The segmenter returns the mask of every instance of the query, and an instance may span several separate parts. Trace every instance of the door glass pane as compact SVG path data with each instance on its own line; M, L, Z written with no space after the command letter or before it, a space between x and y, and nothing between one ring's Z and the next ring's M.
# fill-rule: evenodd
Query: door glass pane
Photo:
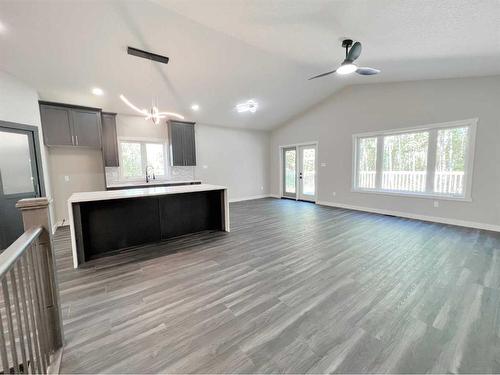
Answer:
M121 142L122 172L124 177L128 178L135 177L140 177L143 175L142 168L141 151L141 147L140 143L128 142Z
M315 148L304 148L303 151L302 169L303 175L302 179L303 189L302 193L305 195L315 195Z
M426 187L427 153L429 137L429 132L420 132L416 133L412 133L384 136L383 160L382 189L401 191L424 192Z
M285 153L285 193L291 193L296 194L296 150L286 150Z
M358 158L358 179L357 186L360 188L375 188L376 182L376 172L377 150L377 137L372 137L370 138L362 138L358 140L358 147L359 151Z
M147 143L146 146L146 150L147 166L152 167L156 176L165 176L164 148L162 144L154 143Z
M439 193L464 195L464 180L466 153L468 134L468 127L462 127L460 128L443 129L438 131L436 155L436 167L434 181L434 192Z
M23 134L0 131L0 171L2 182L3 192L5 195L9 194L30 193L34 192L34 179L32 173L31 160L29 142L27 134Z

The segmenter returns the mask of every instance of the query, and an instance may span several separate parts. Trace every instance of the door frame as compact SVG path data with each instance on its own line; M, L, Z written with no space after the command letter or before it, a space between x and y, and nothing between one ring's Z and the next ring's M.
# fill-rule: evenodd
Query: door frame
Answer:
M31 139L33 143L35 156L35 160L34 161L36 165L37 175L38 180L37 184L39 188L39 192L40 197L45 197L46 193L44 179L44 174L41 153L41 148L39 140L39 131L38 127L31 125L16 123L5 121L0 120L0 128L5 128L15 130L27 131L30 132Z
M283 160L283 149L290 148L296 148L297 162L296 167L298 170L298 163L300 158L299 151L299 146L316 146L315 171L315 186L316 192L314 201L307 201L315 203L318 201L318 197L319 163L319 141L311 141L309 142L304 142L285 145L279 145L279 169L280 191L280 198L290 199L298 201L299 200L299 192L300 188L299 183L299 174L297 170L296 175L296 197L294 198L288 197L284 195Z

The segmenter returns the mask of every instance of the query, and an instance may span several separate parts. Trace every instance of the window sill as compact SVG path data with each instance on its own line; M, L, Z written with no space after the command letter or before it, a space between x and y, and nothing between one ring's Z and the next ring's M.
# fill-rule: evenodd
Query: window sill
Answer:
M376 194L380 195L395 196L407 197L412 198L422 198L438 200L446 200L468 202L472 202L472 198L469 196L458 196L448 195L432 194L422 193L406 192L387 190L377 190L367 189L353 188L350 192L361 193Z

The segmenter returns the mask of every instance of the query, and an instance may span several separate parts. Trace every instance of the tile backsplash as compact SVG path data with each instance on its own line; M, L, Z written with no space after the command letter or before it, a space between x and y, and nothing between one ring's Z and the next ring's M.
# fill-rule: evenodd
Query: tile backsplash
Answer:
M195 167L187 167L171 166L167 168L167 176L165 176L165 180L178 181L187 181L195 179ZM119 167L105 167L106 181L106 185L110 185L115 184L122 182L120 179Z

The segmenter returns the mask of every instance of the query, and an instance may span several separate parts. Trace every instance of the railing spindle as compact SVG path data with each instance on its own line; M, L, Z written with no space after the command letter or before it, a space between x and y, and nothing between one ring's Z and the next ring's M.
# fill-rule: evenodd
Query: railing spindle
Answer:
M6 374L10 372L10 367L7 354L5 334L3 326L3 319L2 314L0 309L0 356L2 361L3 373Z
M37 327L38 320L37 318L35 306L34 295L32 288L29 263L27 254L20 259L26 271L26 277L27 295L31 314L29 315L30 317L33 337L34 342L33 343L36 354L36 365L38 373L42 373L43 363L43 358L41 354L41 342L40 333ZM28 252L32 250L29 248Z
M32 330L30 328L28 313L28 303L26 298L26 294L24 280L24 276L22 264L22 258L17 264L17 271L19 279L19 287L21 298L23 315L24 321L24 325L26 328L26 334L28 350L29 362L29 366L34 366L35 362L35 357L33 347L34 346L33 341L31 334Z
M28 254L29 265L31 266L31 273L33 276L33 284L35 300L35 305L37 320L38 331L39 341L41 353L41 360L44 373L48 366L48 357L47 359L48 345L47 334L45 330L45 324L46 320L43 307L42 300L42 294L40 288L40 277L38 271L38 266L36 262L35 262L36 244L29 249Z
M17 354L15 338L13 321L11 308L10 295L6 278L3 278L1 282L2 282L2 288L5 306L7 321L7 326L9 333L10 340L9 341L10 345L13 364L14 371L18 373L20 372L19 363Z
M26 344L24 338L24 331L23 327L22 322L20 307L20 300L18 292L17 283L16 279L15 268L12 268L10 272L12 291L13 293L14 307L16 315L16 321L18 326L19 338L19 342L21 354L23 369L22 373L25 373L28 365L26 354Z

